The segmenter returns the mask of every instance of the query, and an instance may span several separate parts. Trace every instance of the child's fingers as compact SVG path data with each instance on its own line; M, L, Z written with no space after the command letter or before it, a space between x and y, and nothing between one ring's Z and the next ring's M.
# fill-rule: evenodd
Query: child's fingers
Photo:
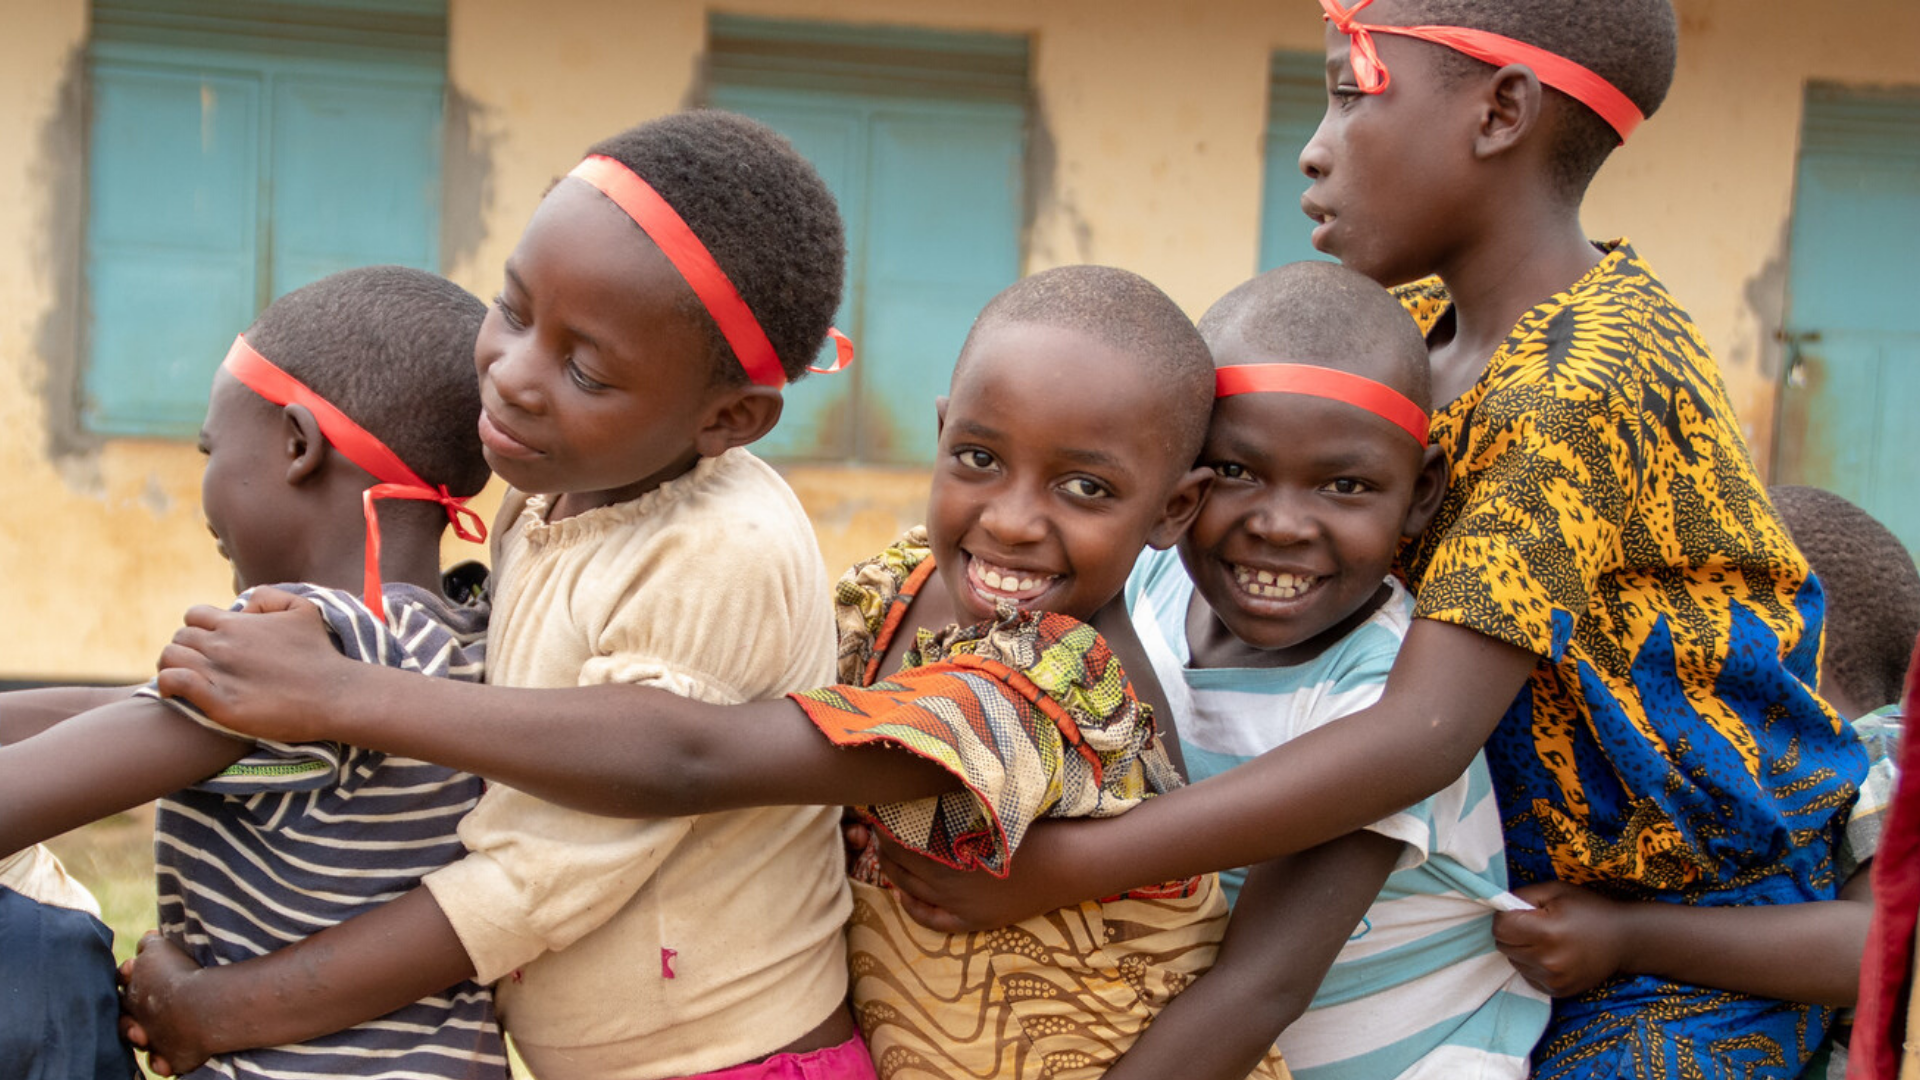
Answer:
M269 586L255 589L250 594L247 602L242 610L246 613L267 613L289 611L302 606L313 607L310 602L294 594Z
M917 899L901 889L898 893L903 911L914 921L929 929L940 933L953 934L967 933L969 929L955 916L943 909Z
M228 609L209 605L193 605L184 614L183 621L186 626L209 630L216 629L233 614Z

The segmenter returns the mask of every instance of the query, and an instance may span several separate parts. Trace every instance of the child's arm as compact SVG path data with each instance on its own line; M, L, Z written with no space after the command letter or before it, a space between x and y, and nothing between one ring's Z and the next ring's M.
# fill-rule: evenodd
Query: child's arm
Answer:
M263 615L196 607L162 657L161 690L190 700L220 724L254 735L298 742L323 737L437 762L501 780L560 805L616 817L691 814L752 805L886 803L955 790L952 774L912 755L879 748L835 748L785 699L719 707L629 685L529 690L435 680L349 661L328 646L316 613L297 608ZM1027 876L1021 917L1138 886L1256 862L1312 847L1362 828L1437 792L1464 771L1534 667L1532 653L1448 624L1415 619L1378 703L1212 779L1154 799L1117 818L1054 825L1073 842L1049 844L1058 855ZM739 723L756 724L753 741L729 737ZM434 722L447 714L463 717L459 726Z
M139 954L125 966L124 1007L134 1026L127 1033L176 1075L193 1070L211 1056L252 1048L299 1043L377 1018L474 976L473 965L443 913L426 888L417 888L393 901L254 960L203 969L178 949L155 936L142 940Z
M26 689L0 693L0 745L15 743L39 733L59 722L86 711L130 697L137 688L138 684L121 687L61 686Z
M949 933L995 928L1072 903L1221 868L1256 863L1327 842L1403 810L1447 786L1467 768L1537 663L1532 653L1450 624L1415 618L1378 702L1212 778L1152 799L1114 819L1048 820L1029 830L1008 877L961 873L883 842L882 861L888 875L910 899L908 913L930 928Z
M202 726L154 698L126 697L75 716L19 743L0 747L0 854L8 854L80 826L184 788L219 772L245 755L248 744Z
M1838 900L1761 906L1699 907L1650 901L1617 901L1563 882L1544 882L1515 891L1536 910L1501 912L1494 917L1495 943L1530 983L1555 997L1574 996L1617 976L1644 975L1768 998L1834 1006L1855 1005L1872 904L1870 876L1865 866L1848 881Z
M552 689L522 689L436 679L350 660L331 647L314 608L300 603L286 610L252 615L202 607L188 612L188 624L162 656L161 692L184 697L225 727L283 741L333 740L446 765L498 780L555 804L609 817L683 816L751 806L887 803L937 795L960 787L951 772L915 755L880 746L836 747L786 698L719 706L622 683Z
M1106 1076L1108 1080L1142 1080L1172 1076L1234 1080L1248 1075L1283 1031L1307 1010L1323 978L1393 872L1403 844L1365 829L1301 853L1270 860L1249 870L1214 966L1166 1006L1143 1035Z

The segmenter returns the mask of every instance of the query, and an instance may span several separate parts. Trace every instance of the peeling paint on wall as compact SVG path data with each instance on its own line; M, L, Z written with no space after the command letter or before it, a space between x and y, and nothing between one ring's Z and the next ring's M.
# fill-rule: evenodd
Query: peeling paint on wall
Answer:
M82 351L84 296L82 273L86 179L85 159L86 63L84 47L75 47L67 54L56 96L56 107L41 128L29 177L45 203L33 218L40 225L29 240L37 264L44 268L55 299L42 316L34 337L48 457L61 464L61 473L69 482L91 476L75 491L97 492L99 482L96 462L89 469L71 470L64 459L97 455L102 441L82 430L79 423L79 379Z

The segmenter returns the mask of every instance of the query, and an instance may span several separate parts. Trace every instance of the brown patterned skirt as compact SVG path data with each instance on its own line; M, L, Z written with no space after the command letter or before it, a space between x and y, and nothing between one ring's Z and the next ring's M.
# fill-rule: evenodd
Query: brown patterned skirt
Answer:
M849 945L853 1004L882 1080L956 1080L969 1077L1005 1080L1091 1080L1112 1067L1164 1005L1213 964L1229 916L1217 879L1208 876L1195 895L1174 899L1125 898L1064 908L999 930L952 936L929 930L908 919L892 891L855 881ZM1284 1080L1290 1074L1275 1051L1250 1075L1259 1080Z

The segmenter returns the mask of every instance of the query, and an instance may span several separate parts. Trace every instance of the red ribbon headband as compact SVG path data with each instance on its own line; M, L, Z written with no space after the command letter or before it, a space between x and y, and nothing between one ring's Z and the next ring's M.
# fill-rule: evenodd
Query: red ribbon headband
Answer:
M659 247L707 309L753 383L778 389L786 385L785 372L769 339L738 291L699 238L665 199L648 183L615 158L591 154L568 174L587 182L620 207ZM836 345L836 362L827 368L809 367L815 373L828 374L843 370L854 358L853 342L836 328L828 330Z
M1380 382L1348 372L1313 365L1274 363L1220 367L1216 371L1216 399L1247 393L1271 392L1299 394L1344 402L1381 417L1405 431L1424 447L1428 442L1428 413L1404 395Z
M1373 0L1358 0L1349 8L1344 8L1335 0L1320 0L1326 19L1352 40L1351 63L1361 92L1379 94L1390 84L1390 75L1379 57L1370 33L1381 33L1411 37L1433 42L1496 67L1518 62L1531 68L1543 84L1552 87L1589 107L1616 131L1622 143L1645 118L1640 109L1615 86L1585 66L1541 48L1502 35L1471 28L1433 25L1395 26L1357 23L1353 17Z
M419 478L390 448L332 404L253 349L241 335L237 337L223 364L224 369L261 397L276 405L300 404L314 415L323 435L344 457L380 481L363 493L363 511L367 527L363 602L376 616L385 620L379 565L381 542L375 499L392 498L439 502L444 507L456 534L469 542L484 542L488 531L479 515L465 505L466 499L452 496L444 485L434 487Z

